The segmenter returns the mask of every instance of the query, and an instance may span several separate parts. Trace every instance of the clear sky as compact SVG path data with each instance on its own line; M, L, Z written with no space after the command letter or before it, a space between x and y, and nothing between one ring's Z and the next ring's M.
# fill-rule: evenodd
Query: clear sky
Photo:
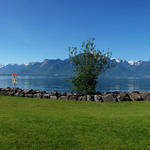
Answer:
M81 42L95 36L97 48L105 50L109 47L112 52L114 57L129 60L150 60L150 0L0 0L0 64L15 63L26 63L36 61L41 61L44 59L53 59L57 58L64 59L68 57L68 47L73 46L80 46Z

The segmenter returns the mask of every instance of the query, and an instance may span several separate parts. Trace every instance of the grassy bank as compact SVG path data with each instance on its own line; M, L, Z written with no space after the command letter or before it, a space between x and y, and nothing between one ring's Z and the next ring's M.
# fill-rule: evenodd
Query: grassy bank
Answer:
M143 102L132 102L110 103L79 102L75 101L60 101L33 99L26 98L6 97L0 97L0 149L3 150L146 150L150 149L150 145L149 141L150 137L150 102L145 101Z

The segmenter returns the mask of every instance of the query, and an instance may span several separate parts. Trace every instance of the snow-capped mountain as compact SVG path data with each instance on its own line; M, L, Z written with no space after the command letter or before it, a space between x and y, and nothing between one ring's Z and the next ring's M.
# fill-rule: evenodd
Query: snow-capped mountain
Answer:
M137 66L142 64L143 61L139 60L140 61L129 61L127 62L131 65L137 65Z
M6 65L1 64L0 63L0 68L2 68Z
M141 65L143 61L142 60L132 61L133 60L129 61L124 60L117 58L116 58L111 59L117 62L115 63L128 63L130 65L137 65L135 66L140 65Z
M0 74L10 74L14 73L23 74L45 75L55 75L62 76L60 75L66 76L70 76L73 72L73 66L70 62L69 59L62 60L58 59L46 59L42 62L33 62L26 64L22 64L20 65L16 64L0 65ZM102 76L110 78L118 78L137 77L150 77L150 61L140 61L142 60L136 61L129 61L123 60L116 58L112 58L111 61L113 62L114 66L114 67L106 71Z

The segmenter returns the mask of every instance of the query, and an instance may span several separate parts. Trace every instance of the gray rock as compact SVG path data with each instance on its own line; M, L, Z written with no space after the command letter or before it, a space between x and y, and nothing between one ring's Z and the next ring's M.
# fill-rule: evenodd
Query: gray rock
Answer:
M32 96L35 98L42 98L44 96L40 93L37 93Z
M4 96L5 95L5 91L0 90L2 91L0 91L0 96Z
M25 95L28 94L32 94L32 91L34 90L30 89L27 89L23 90L23 91Z
M57 96L50 96L50 99L57 100Z
M43 98L50 99L50 94L48 92L47 94L43 94Z
M138 93L129 93L129 96L132 101L142 101L143 100L140 94Z
M78 96L78 100L81 101L87 101L87 96Z
M88 101L94 101L98 102L102 101L105 102L122 101L137 101L146 100L150 100L150 91L148 92L143 92L135 91L130 93L126 92L121 92L121 93L117 91L113 92L96 93L95 95L89 95L74 94L70 92L64 93L58 93L58 92L54 90L50 93L45 92L47 91L42 91L38 90L28 89L24 90L17 88L7 87L9 88L0 88L0 96L13 96L28 97L45 98L57 99L64 100L71 100Z
M42 91L39 93L43 94L47 94L47 92L46 91ZM51 94L50 92L49 94Z
M57 99L62 100L68 100L68 96L61 96Z
M21 97L25 97L25 95L22 91L21 93L19 93L20 98Z
M14 96L20 96L20 93L18 91L17 94L16 92Z
M9 92L12 92L16 93L22 91L21 89L17 88L10 88L12 87L8 88L9 90Z
M32 98L33 96L33 94L25 94L25 97L29 97Z
M36 94L41 93L44 91L36 90L32 90L32 94Z
M23 90L19 89L17 89L14 96L20 96L21 93L23 93Z
M82 101L82 96L78 96L78 100L81 101Z
M72 100L77 100L78 99L76 95L71 95L67 97L69 98L67 99Z
M82 100L85 101L87 101L87 96L85 94L83 97L82 95Z
M22 89L17 89L18 94L19 93L23 91Z
M8 87L6 88L2 88L3 91L10 91L14 88Z
M141 92L140 94L141 98L145 101L149 101L150 99L150 92Z
M5 94L9 96L14 96L15 94L15 92L13 91L9 91Z
M87 95L87 101L94 101L94 96L92 95Z
M102 96L100 95L94 95L94 101L97 102L101 102L102 100Z
M105 96L108 94L105 92L104 92L100 95Z
M67 97L68 96L72 96L74 94L71 92L66 92Z
M120 101L118 102L123 101L131 101L131 100L127 92L121 92L120 94L115 97L117 97L117 101Z
M102 97L102 101L105 102L113 102L118 101L115 99L117 98L112 95L114 94L109 93L111 94L107 94L103 96Z

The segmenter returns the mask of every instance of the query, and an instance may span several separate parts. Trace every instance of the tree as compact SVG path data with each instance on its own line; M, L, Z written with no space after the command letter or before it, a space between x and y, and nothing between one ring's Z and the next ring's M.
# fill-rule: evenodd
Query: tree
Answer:
M110 59L111 55L111 52L104 53L104 52L98 49L96 49L96 47L94 43L95 39L94 38L90 38L87 42L82 42L81 49L79 50L75 47L69 48L69 55L70 59L74 66L74 73L75 73L72 78L71 81L73 85L73 91L80 93L88 94L95 93L96 89L96 85L98 81L97 79L98 79L99 74L105 71L106 71L106 69L110 68L112 64L111 63Z

